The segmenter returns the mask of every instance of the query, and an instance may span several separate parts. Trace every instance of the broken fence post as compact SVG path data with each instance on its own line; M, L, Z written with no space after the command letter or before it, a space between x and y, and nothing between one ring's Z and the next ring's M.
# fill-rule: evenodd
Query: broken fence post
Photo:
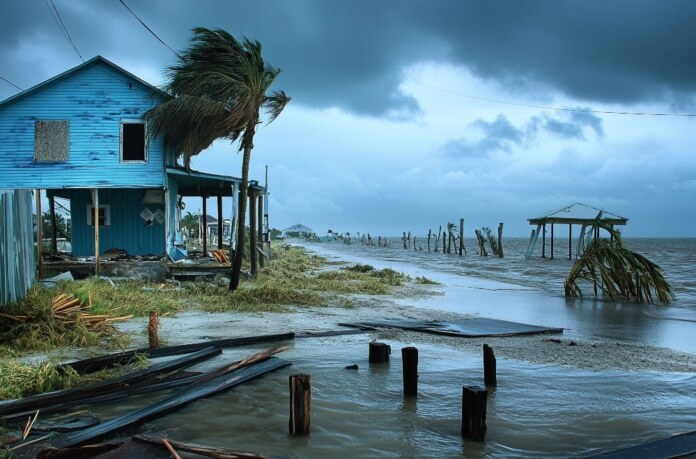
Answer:
M496 363L496 359L492 348L486 344L483 344L483 355L484 377L484 382L486 386L497 386Z
M377 342L369 342L369 363L384 363L389 362L389 356L391 353L391 347L385 343Z
M418 368L418 349L415 347L405 347L401 349L402 353L403 375L403 384L404 396L417 396Z
M487 428L486 423L487 390L481 388L477 386L472 386L468 387L464 386L462 398L462 422L461 433L463 437L478 441L484 441Z
M158 314L156 310L154 310L149 312L148 337L149 347L154 348L159 347L158 332Z
M310 433L311 395L311 374L294 374L289 376L290 398L290 407L289 430L290 434L297 435L307 435Z

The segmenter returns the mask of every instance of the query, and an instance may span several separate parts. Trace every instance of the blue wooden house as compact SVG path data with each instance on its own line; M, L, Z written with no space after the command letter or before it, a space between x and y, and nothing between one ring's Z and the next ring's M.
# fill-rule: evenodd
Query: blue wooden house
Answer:
M218 197L219 204L224 196L233 196L241 180L232 177L184 170L177 162L177 155L161 137L150 137L142 116L148 109L167 99L168 95L104 58L99 56L5 100L0 103L0 189L44 189L49 198L58 197L69 199L72 223L72 254L76 256L95 255L95 223L99 225L99 249L101 253L111 248L125 249L131 255L160 255L173 253L178 231L177 206L183 196ZM237 206L233 198L233 215Z

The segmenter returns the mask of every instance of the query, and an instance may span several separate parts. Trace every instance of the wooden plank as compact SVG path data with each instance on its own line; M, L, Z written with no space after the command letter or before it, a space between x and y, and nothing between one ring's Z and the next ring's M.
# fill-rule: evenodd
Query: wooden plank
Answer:
M614 459L653 459L685 457L696 453L696 431L685 433L677 434L665 439L658 440L634 446L593 456L591 458Z
M210 381L202 381L191 386L189 390L168 398L164 400L82 431L61 437L55 440L53 446L60 448L74 447L105 436L123 428L144 422L150 419L156 418L182 407L199 399L231 388L239 384L253 380L271 371L288 366L290 362L274 357L265 361L240 369L229 374L220 376Z
M142 354L150 358L164 357L183 354L197 351L209 347L226 348L239 347L254 344L291 340L295 338L295 333L285 333L283 334L276 334L202 341L197 343L192 343L183 345L169 346L165 346L153 349L147 348L143 348L67 363L62 366L68 366L82 374L98 371L115 365L127 363L135 354Z
M85 386L51 392L14 400L0 402L0 418L20 412L35 411L43 406L58 403L64 403L102 394L120 389L154 375L187 367L222 353L221 348L209 347L181 358L153 365L149 368L137 370L128 374L112 379Z
M231 459L235 458L242 459L281 459L276 456L272 456L234 450L227 448L218 448L192 443L178 441L168 438L167 441L176 449L184 452L188 452L203 456L221 459L227 458ZM162 446L164 438L139 434L131 437L135 440L154 445Z

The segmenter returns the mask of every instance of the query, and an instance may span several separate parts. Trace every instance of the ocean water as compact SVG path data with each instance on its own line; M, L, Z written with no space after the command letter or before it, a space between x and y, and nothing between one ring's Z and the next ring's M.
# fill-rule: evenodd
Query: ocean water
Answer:
M367 334L295 340L281 357L292 361L293 365L221 394L197 402L173 414L146 423L142 429L154 433L168 432L174 438L191 442L286 457L319 458L440 458L461 457L484 458L547 458L584 457L696 429L696 373L593 371L565 366L541 365L509 359L498 359L498 386L489 393L486 442L467 441L461 437L461 387L482 384L481 355L454 348L382 338L396 350L389 364L369 365L367 343L377 335ZM465 257L404 250L396 239L390 249L333 243L308 244L310 249L328 257L398 269L414 276L426 276L441 283L440 294L430 297L404 300L404 306L428 307L566 328L563 338L599 336L645 343L693 352L696 332L693 269L696 259L696 240L629 240L630 247L661 265L675 290L678 299L669 306L606 303L592 299L568 300L563 297L563 281L573 262L565 258L524 260L527 240L510 239L505 242L506 259L484 258L470 253ZM312 431L306 438L288 435L288 376L297 372L312 374ZM400 347L416 344L419 350L419 396L413 400L402 397ZM98 410L104 418L128 412L156 400L154 396L126 399ZM225 349L223 358L233 361L262 348ZM202 370L222 364L218 360L199 365ZM343 368L358 363L358 371ZM556 248L560 253L564 243L557 242Z
M583 299L568 299L564 297L564 282L575 260L574 255L569 260L568 239L555 239L554 258L550 259L550 248L547 240L546 258L541 257L541 240L537 245L534 256L529 259L524 258L529 240L520 238L504 239L504 258L478 256L474 240L465 240L467 255L461 257L457 255L427 252L426 240L417 239L417 244L424 250L405 250L399 238L393 238L389 248L368 246L359 243L345 244L338 242L302 244L317 253L354 262L371 263L380 268L389 267L405 272L413 276L426 276L444 285L444 295L439 298L429 298L407 302L412 305L475 314L486 317L566 328L568 336L617 338L696 353L696 282L696 239L629 239L625 241L630 250L637 252L660 265L677 298L667 306L609 302L596 299L589 288Z

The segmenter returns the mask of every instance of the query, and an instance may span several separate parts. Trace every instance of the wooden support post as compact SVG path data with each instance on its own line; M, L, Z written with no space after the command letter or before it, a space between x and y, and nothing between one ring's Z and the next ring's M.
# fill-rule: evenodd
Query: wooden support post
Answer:
M100 246L99 235L100 231L99 214L99 196L98 189L92 189L94 213L93 217L94 231L95 259L95 275L98 279L99 275L99 264Z
M462 422L461 433L463 437L478 441L484 441L487 428L486 423L487 391L477 386L468 387L464 386L462 400Z
M389 362L391 351L391 347L385 343L377 342L369 342L369 363L385 363Z
M207 198L204 194L202 197L202 221L201 232L202 244L202 248L204 255L207 254L207 241L208 237L207 230Z
M459 256L463 256L464 242L464 219L460 217L459 226L459 233L460 237L459 242Z
M218 217L217 236L217 249L219 250L223 248L223 228L224 224L223 217L223 205L222 196L220 192L218 192L217 199L217 213Z
M402 237L403 245L403 247L406 251L407 247L406 232L403 232Z
M158 332L158 314L156 310L152 310L149 314L148 335L149 348L155 348L159 347Z
M432 231L433 230L429 229L428 234L427 244L427 248L428 252L430 252L431 246L431 241Z
M264 195L259 193L258 198L258 236L257 234L258 241L257 246L263 249L264 234L263 231L263 213L264 207L263 203ZM264 256L260 253L259 260L259 265L262 269L265 265Z
M544 222L543 226L542 235L542 253L541 257L544 258L546 257L545 253L546 245L546 225Z
M502 244L503 238L503 225L505 225L501 222L498 227L498 257L500 258L504 258L503 247L503 242Z
M551 223L551 233L550 252L550 258L553 259L554 259L554 225L555 224Z
M42 243L43 239L42 228L42 221L41 198L41 193L40 189L36 189L36 239L37 263L38 277L42 279L44 270L43 268Z
M445 254L447 253L447 235L445 231L443 231L442 234L442 253Z
M484 382L486 386L497 386L496 363L496 359L492 348L486 344L483 344L483 355L484 377Z
M411 232L409 231L407 236L408 242L408 247L410 250L411 244Z
M54 255L57 253L57 227L56 223L55 202L55 197L51 196L49 199L49 203L51 226L51 254Z
M568 249L568 259L571 260L572 258L572 224L569 224L569 233L568 240L569 238Z
M289 376L290 400L289 432L293 435L309 435L310 431L311 403L311 375L307 374L294 374Z
M257 237L256 233L257 231L257 214L256 205L257 201L256 196L256 190L252 189L249 189L249 211L250 221L249 225L250 231L250 242L249 246L250 262L250 274L255 277L257 273L257 249L256 251L257 243L256 241Z
M404 347L402 350L403 378L403 384L404 396L417 396L418 367L418 349L414 347Z

